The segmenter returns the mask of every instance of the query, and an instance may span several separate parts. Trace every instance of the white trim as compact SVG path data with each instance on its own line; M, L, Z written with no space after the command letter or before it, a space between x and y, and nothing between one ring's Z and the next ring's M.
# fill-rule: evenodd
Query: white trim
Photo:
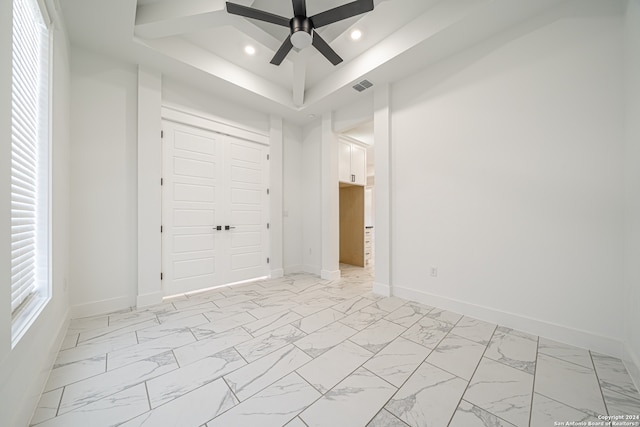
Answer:
M345 134L337 134L338 141L339 140L340 140L360 146L364 148L368 148L372 146L371 145Z
M148 294L138 295L136 299L136 307L139 308L162 304L164 295L162 291L159 292L147 293Z
M440 296L399 286L392 286L392 295L444 309L449 310L503 326L554 340L620 358L622 354L623 343L619 340L599 335L586 331L523 316L513 313L503 311Z
M391 288L389 285L381 283L375 282L373 284L372 290L374 294L380 295L386 297L390 297L391 295Z
M284 269L280 268L276 268L278 269L272 269L270 272L270 278L274 279L283 277L284 275Z
M30 396L39 396L43 393L54 365L67 333L70 322L70 311L67 309L60 324L50 347L46 353L47 355L42 367L39 371L37 376L34 376L34 380L32 384L32 393L27 394ZM38 399L34 400L31 408L31 412L27 418L21 416L14 419L22 419L31 420L37 408ZM29 410L29 405L25 404L22 409L25 411Z
M72 306L70 310L71 318L79 318L97 315L110 313L132 307L129 296L128 298L123 296L114 298L103 300Z
M327 280L339 280L341 277L341 271L339 270L332 271L326 270L321 270L321 271L320 275L322 279Z
M640 355L634 353L633 349L632 349L626 341L623 345L622 353L622 359L635 385L636 389L640 390Z
M161 110L161 119L181 124L185 124L206 130L215 132L258 143L268 146L270 141L269 135L251 130L238 124L227 122L217 117L208 115L180 106L180 107L163 103Z

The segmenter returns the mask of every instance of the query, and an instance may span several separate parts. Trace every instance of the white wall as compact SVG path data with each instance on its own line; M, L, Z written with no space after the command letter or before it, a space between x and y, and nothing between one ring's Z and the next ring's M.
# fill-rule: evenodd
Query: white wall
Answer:
M303 144L302 153L304 169L302 177L303 195L302 201L303 223L303 252L302 257L305 271L315 274L320 275L322 260L322 236L321 231L322 221L321 214L322 210L321 199L321 153L322 133L320 120L317 120L303 128L302 137Z
M625 317L627 348L626 357L628 366L634 377L637 386L640 387L640 210L640 31L640 0L630 0L625 18L625 83L626 105L625 171L625 276L626 294L627 308Z
M60 21L53 33L52 126L52 298L42 313L12 350L10 339L10 309L9 274L3 267L10 264L8 251L10 238L5 238L4 230L9 231L10 211L8 192L9 167L5 167L5 162L10 162L10 155L5 155L10 147L11 99L10 90L11 80L10 76L11 58L10 48L11 34L11 2L0 2L0 65L0 131L2 135L2 163L0 178L0 221L3 231L0 239L3 243L0 259L2 283L0 297L0 398L0 424L10 426L27 426L34 411L54 360L66 332L69 304L66 285L69 274L69 88L69 65L67 37Z
M304 271L303 252L303 198L306 191L303 185L303 173L304 169L303 156L302 128L285 122L284 129L284 137L283 204L283 220L284 230L283 243L285 273Z
M203 113L221 119L224 123L239 125L248 130L264 134L268 134L270 125L268 114L247 108L224 99L218 98L214 95L192 87L169 77L163 77L162 86L162 104L177 106L185 109Z
M392 202L393 292L544 335L615 354L623 337L621 304L622 288L622 99L622 23L618 10L589 10L591 2L577 2L567 10L528 22L463 52L392 87ZM427 266L438 266L438 277L429 277Z
M137 176L136 172L137 130L137 68L133 66L81 48L73 46L71 57L71 113L72 117L71 180L71 257L73 261L71 271L71 301L74 317L111 311L135 305L137 281Z

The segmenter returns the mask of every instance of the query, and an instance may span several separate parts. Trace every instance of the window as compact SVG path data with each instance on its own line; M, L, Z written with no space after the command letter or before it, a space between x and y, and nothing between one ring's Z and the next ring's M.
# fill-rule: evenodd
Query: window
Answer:
M50 211L49 206L49 140L49 56L50 36L37 0L13 0L12 79L12 114L11 189L11 285L12 341L14 346L45 306L50 297L49 240Z

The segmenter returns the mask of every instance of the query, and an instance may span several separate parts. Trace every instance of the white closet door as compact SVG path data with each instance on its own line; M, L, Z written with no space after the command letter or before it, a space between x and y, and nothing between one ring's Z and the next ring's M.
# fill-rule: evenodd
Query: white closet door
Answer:
M228 136L228 172L229 198L227 202L230 212L228 225L232 227L227 233L228 243L228 252L230 259L228 282L235 282L263 276L268 274L267 256L268 238L267 222L268 214L266 207L268 206L267 184L268 180L268 164L267 160L268 148L262 145L234 138Z
M225 199L224 176L225 172L224 143L222 136L215 133L169 122L164 122L163 161L163 230L162 234L163 278L163 286L166 296L210 287L224 280L224 261L225 254L221 247L224 231L215 231L214 227L221 224L224 219Z
M162 240L163 288L165 295L188 292L264 276L268 274L268 197L267 193L268 173L268 147L186 125L164 121L163 162L163 227Z

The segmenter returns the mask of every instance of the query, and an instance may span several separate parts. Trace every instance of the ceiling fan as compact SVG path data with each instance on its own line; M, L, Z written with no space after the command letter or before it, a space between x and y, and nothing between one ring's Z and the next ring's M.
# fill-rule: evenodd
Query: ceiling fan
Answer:
M290 19L257 9L229 2L226 3L228 13L275 24L290 28L290 34L278 50L270 63L279 66L292 48L302 49L312 45L334 65L339 64L343 60L315 30L315 29L370 11L374 9L373 0L357 0L308 17L306 11L306 0L292 0L294 16Z

